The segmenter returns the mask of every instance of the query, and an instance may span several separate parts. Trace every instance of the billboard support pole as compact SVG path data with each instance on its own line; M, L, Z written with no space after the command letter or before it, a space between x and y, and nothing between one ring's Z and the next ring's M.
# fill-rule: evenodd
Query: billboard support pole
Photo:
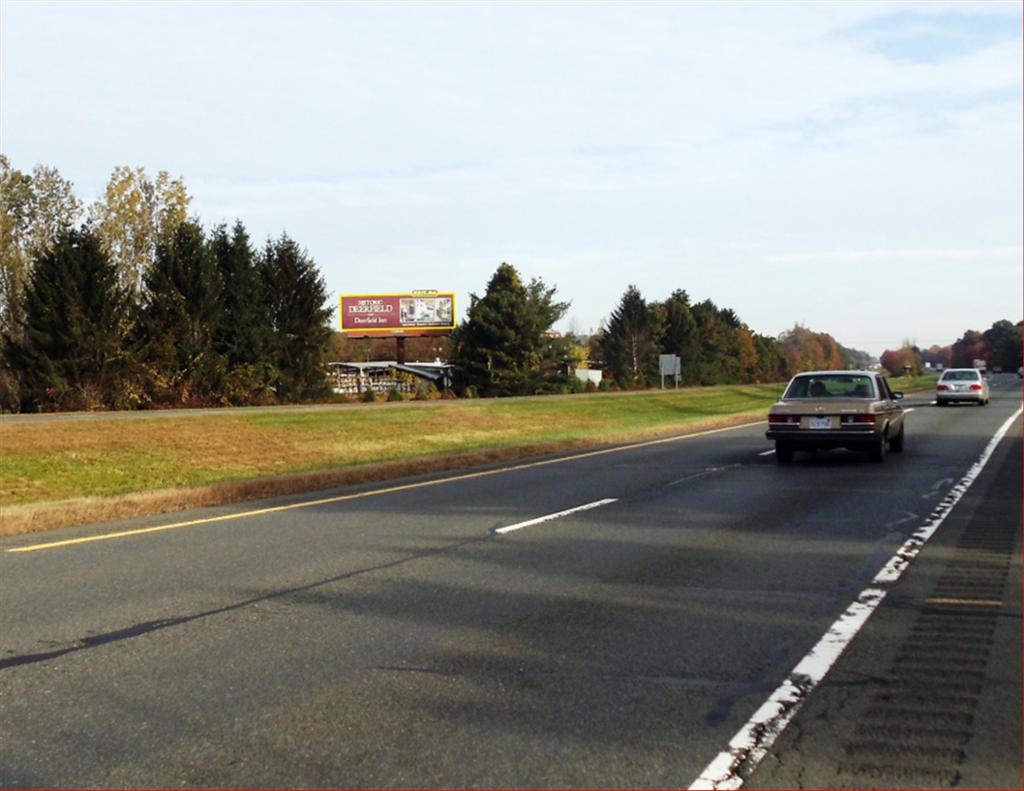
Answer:
M396 338L396 360L399 365L404 365L406 362L406 354L405 337L400 336Z

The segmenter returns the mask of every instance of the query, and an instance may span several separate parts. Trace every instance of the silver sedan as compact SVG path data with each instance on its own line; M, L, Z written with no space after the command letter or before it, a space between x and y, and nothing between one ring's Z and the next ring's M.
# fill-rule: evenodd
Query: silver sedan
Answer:
M961 369L948 369L944 371L936 385L936 405L941 406L957 402L970 402L984 406L988 404L990 399L990 394L988 382L978 369L969 368Z

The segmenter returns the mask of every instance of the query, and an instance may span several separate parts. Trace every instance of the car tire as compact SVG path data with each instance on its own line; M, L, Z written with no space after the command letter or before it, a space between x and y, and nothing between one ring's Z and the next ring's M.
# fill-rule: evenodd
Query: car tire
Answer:
M792 462L794 453L792 444L776 441L775 454L776 462L780 464L788 464Z
M869 447L868 452L869 459L874 462L883 462L885 458L887 442L883 434L873 445Z
M901 453L904 448L905 426L901 426L900 430L896 437L891 439L889 445L889 450L894 453Z
M936 406L939 407L943 407L947 405L947 402L942 400L937 400L936 402Z

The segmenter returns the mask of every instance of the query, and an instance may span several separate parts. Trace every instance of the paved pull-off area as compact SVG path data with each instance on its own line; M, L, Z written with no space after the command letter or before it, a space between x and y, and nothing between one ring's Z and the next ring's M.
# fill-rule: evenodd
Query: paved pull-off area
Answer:
M906 450L877 464L845 451L798 455L793 465L776 465L762 424L464 474L0 539L0 785L7 787L840 787L1021 788L1021 391L1017 376L994 377L991 406L932 407L925 396L908 398Z

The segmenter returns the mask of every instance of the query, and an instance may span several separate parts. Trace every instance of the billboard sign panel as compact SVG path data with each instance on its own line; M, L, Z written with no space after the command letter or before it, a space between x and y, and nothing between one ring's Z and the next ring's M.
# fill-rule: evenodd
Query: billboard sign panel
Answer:
M360 337L398 337L448 334L455 327L455 294L448 292L411 292L398 294L369 294L341 295L340 302L341 332L349 336Z

